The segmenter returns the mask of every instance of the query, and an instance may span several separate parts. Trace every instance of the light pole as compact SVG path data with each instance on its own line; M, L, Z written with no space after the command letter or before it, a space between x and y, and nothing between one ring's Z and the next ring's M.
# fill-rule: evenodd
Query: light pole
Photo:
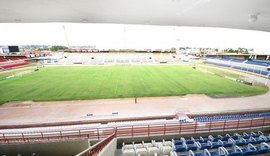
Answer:
M62 27L64 31L65 38L68 48L70 48L70 46L68 38L66 31L65 25L62 25Z

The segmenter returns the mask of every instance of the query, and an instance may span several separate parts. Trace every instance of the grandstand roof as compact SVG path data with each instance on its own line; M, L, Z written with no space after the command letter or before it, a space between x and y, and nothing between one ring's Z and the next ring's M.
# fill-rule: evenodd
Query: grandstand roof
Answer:
M109 23L132 24L163 25L181 26L222 27L230 28L249 29L266 31L270 32L270 12L269 8L270 4L270 0L218 0L220 1L212 0L107 0L105 1L95 0L29 0L25 1L17 0L1 0L0 5L0 22L5 23L43 22L72 22L95 23Z

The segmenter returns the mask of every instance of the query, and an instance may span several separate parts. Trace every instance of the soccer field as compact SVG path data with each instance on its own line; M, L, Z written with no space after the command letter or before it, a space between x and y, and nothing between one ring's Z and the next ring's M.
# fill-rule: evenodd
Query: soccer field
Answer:
M32 100L37 101L90 99L111 98L136 97L167 96L173 96L189 94L206 94L212 96L247 96L261 94L267 91L267 87L257 86L250 86L242 84L210 74L204 73L189 66L85 66L74 66L70 67L49 67L43 68L38 71L31 74L16 78L0 81L0 103L17 100Z

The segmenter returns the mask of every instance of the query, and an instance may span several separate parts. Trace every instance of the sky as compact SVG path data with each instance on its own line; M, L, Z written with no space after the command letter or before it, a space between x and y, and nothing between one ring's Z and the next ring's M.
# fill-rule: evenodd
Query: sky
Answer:
M144 49L148 48L153 49L166 49L174 47L204 47L225 49L226 48L236 48L240 47L252 49L261 53L270 52L270 33L268 32L232 29L199 27L187 27L165 26L134 25L114 24L99 24L77 23L4 23L0 25L0 45L28 45L32 44L39 45L60 45L71 46L94 45L100 49L110 49L108 48L121 49L129 48L136 49Z

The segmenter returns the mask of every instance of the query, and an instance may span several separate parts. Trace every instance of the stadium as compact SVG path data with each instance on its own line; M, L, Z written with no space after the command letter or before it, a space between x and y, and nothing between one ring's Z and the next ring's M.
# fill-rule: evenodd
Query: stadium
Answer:
M183 47L186 38L196 33L194 28L182 40L175 37L182 26L227 28L233 29L232 34L239 29L246 33L262 34L267 37L260 40L260 37L252 36L259 42L270 36L268 1L240 0L236 2L229 0L214 1L200 0L162 0L136 1L110 0L105 2L80 0L76 1L36 1L0 0L0 32L3 36L0 43L0 68L0 156L235 156L270 155L270 91L270 48L265 50L255 50L251 48L225 49L198 47ZM5 24L21 24L21 30L33 32L34 36L41 36L47 32L34 33L39 29L37 23L53 23L56 22L67 22L67 24L59 24L65 46L44 46L30 45L31 34L17 33L14 26ZM78 35L71 30L72 25L68 23L84 23L126 24L128 25L108 25L117 29L109 29L103 25L99 25L90 33L79 34L80 42L88 43L89 34L96 38L97 47L92 45L72 46L75 41L72 36ZM171 34L158 41L170 43L164 48L160 46L152 47L146 35L136 40L136 35L128 32L137 28L147 30L156 29L157 37L167 28ZM123 33L123 38L119 41L117 37L106 34L108 40L93 31L103 31L118 34ZM146 48L135 48L128 41L128 33L133 38L129 41L143 43ZM11 41L16 40L14 36L22 36L18 43L25 43L17 46L11 42L5 42L10 34ZM56 40L58 34L48 38L40 38L44 41ZM154 45L159 43L155 36L150 37ZM110 46L117 43L121 42L117 48ZM199 39L208 41L207 35ZM206 45L215 44L214 40ZM238 38L237 34L229 38ZM106 46L100 46L99 42ZM140 24L135 26L129 24Z

